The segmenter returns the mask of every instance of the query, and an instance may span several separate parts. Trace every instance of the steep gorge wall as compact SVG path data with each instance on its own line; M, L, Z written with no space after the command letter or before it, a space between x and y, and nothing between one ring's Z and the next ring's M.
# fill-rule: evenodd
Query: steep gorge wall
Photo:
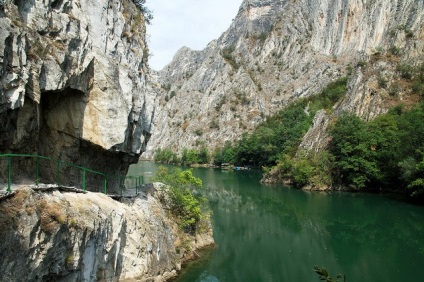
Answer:
M57 158L112 175L124 175L130 163L136 161L145 148L151 134L156 94L149 87L149 72L147 64L147 48L145 42L145 25L143 15L130 0L100 1L48 0L17 1L5 0L0 8L0 95L0 152L5 153L36 153ZM50 168L42 171L46 181L53 180ZM80 175L74 175L66 181L70 184L79 183ZM22 170L26 165L14 162ZM115 187L114 179L110 179L110 187Z
M347 100L340 109L361 109L363 116L374 116L380 112L386 111L389 105L385 100L376 98L385 95L384 91L375 91L373 84L377 78L376 74L387 68L389 74L395 72L396 61L382 62L373 73L355 67L360 63L371 61L375 53L388 52L392 47L401 50L396 62L408 61L414 64L422 61L422 39L424 12L424 2L414 0L401 1L379 0L330 0L326 1L308 0L287 1L267 0L242 1L237 17L227 31L218 39L210 43L204 50L196 51L184 48L178 51L171 63L157 74L162 85L162 95L158 102L156 125L158 129L153 135L147 151L143 156L150 158L156 148L170 148L180 153L183 148L193 148L205 142L210 148L223 145L226 140L235 141L244 132L253 130L258 124L296 99L316 94L329 83L352 72L350 95L350 102L356 101L356 107ZM373 95L373 109L358 104L365 100L358 97L363 94Z

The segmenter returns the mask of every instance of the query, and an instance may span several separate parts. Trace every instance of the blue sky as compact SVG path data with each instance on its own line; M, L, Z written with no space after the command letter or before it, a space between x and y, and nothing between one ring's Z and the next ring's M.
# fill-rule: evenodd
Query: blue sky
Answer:
M153 11L154 18L151 24L147 26L148 40L149 49L152 55L149 60L150 67L155 70L160 70L171 61L177 50L184 46L186 46L194 50L201 50L211 41L218 38L230 25L237 13L242 0L146 0L146 6Z

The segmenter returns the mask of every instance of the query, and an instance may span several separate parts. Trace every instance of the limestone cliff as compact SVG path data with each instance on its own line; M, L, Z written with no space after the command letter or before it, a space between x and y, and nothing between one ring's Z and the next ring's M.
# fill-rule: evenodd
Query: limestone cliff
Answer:
M184 47L175 55L173 61L157 74L163 88L158 104L157 116L155 123L158 129L151 138L145 157L151 157L154 149L169 147L178 152L184 147L191 148L204 142L211 148L222 145L226 140L234 141L244 132L251 130L268 116L280 110L297 98L317 94L329 83L352 72L349 93L337 111L352 110L367 118L371 118L387 110L389 104L385 98L387 90L378 90L375 84L381 73L389 83L396 74L396 62L406 61L416 64L423 60L423 36L424 2L415 0L256 0L244 0L238 14L229 28L220 38L211 42L203 51L194 51ZM389 56L390 50L397 54L392 59L376 61L377 56ZM369 62L368 68L358 67Z
M0 2L0 132L0 151L12 153L37 153L80 165L112 175L125 175L130 163L136 161L143 151L152 132L152 121L156 94L149 88L149 73L147 64L148 50L146 46L144 17L131 0L108 1L104 0L48 0L16 1L6 0ZM47 181L52 181L51 167L41 171ZM71 184L80 183L80 175L73 175L66 183ZM13 162L22 170L28 166ZM110 188L114 187L114 180L110 179Z
M22 188L5 200L0 198L0 281L115 281L129 279L133 281L164 281L176 275L181 266L182 261L191 255L193 250L214 243L209 233L193 237L181 232L175 222L171 220L163 205L150 194L118 202L100 193L76 193L39 190L35 191L30 188ZM154 191L161 186L157 185L149 191Z

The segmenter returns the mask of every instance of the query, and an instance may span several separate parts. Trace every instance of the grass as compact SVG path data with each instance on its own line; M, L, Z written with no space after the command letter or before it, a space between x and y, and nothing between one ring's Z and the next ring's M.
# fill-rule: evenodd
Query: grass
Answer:
M53 203L46 201L48 200L43 199L40 204L38 210L38 211L40 215L41 226L41 230L47 233L51 233L52 232L60 225L67 223L67 218L63 211L63 210L60 209L58 204Z

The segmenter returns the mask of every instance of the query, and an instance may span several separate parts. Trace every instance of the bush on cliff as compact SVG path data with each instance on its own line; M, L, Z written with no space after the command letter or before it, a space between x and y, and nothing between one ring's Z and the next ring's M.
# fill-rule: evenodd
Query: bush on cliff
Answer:
M155 177L151 180L161 182L169 186L168 194L169 200L168 204L171 213L175 216L180 227L186 232L194 235L198 229L203 219L207 218L206 204L206 200L204 197L194 194L195 191L203 186L201 179L194 177L191 170L174 169L171 173L166 167L159 167Z
M153 19L153 15L152 11L145 6L145 4L146 0L133 0L133 1L136 6L144 16L146 24L150 24Z

